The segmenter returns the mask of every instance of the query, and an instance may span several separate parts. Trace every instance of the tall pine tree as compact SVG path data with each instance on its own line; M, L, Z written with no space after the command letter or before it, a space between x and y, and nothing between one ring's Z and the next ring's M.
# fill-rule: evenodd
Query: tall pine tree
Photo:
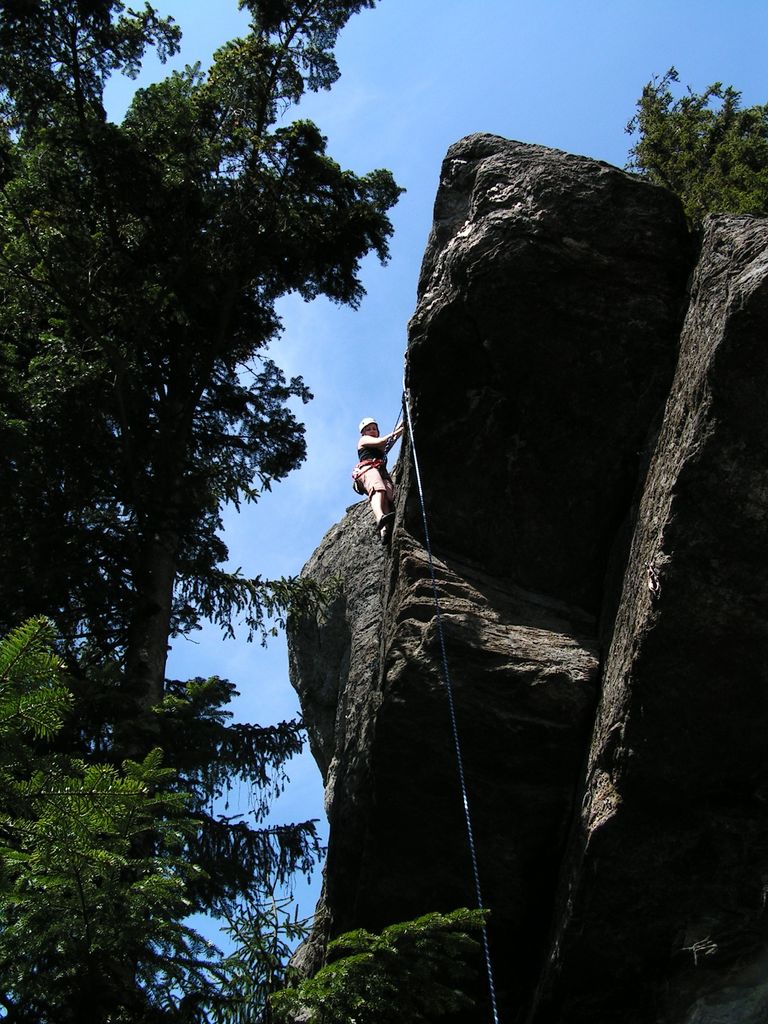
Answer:
M208 73L191 67L137 93L121 125L108 120L103 88L112 73L135 74L147 45L165 56L179 47L178 28L148 5L135 12L117 0L0 0L0 628L6 631L33 614L53 619L76 711L56 737L57 748L96 762L142 761L158 745L190 800L198 830L186 840L186 858L201 869L190 889L193 906L216 913L258 887L259 879L310 865L314 842L311 824L269 832L212 814L210 799L240 777L256 789L279 783L283 764L302 745L299 726L230 725L225 708L235 688L225 680L166 680L168 639L188 633L206 616L228 630L235 612L258 634L267 616L314 596L310 588L227 573L220 521L223 504L251 501L303 461L303 429L288 407L289 398L310 398L301 378L286 380L264 351L281 330L274 303L288 292L355 305L361 300L360 260L371 251L385 262L391 226L387 215L400 191L386 170L357 176L334 163L315 124L283 120L306 89L329 88L339 75L332 48L348 18L375 0L240 0L250 15L250 32L220 48Z

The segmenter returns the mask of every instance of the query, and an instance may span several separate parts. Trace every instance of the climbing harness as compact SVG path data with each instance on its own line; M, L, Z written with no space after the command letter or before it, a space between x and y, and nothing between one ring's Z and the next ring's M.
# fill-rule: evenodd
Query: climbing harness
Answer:
M383 459L366 459L357 463L352 472L353 489L360 495L364 495L367 493L362 479L367 471L371 469L377 469L383 465Z
M364 496L367 492L363 482L363 478L366 472L371 469L378 469L385 464L385 459L381 458L370 458L359 461L352 470L352 483L353 489L357 494ZM373 418L367 417L362 420L359 426L359 432L361 433L365 426L377 423ZM385 455L389 452L396 442L393 438L384 448ZM402 408L401 408L394 427L390 433L394 433L398 426L402 417Z
M468 844L470 854L475 895L478 909L483 909L477 854L471 817L455 708L453 689L449 671L437 584L420 472L415 444L408 392L406 387L403 394L403 402L408 428L408 436L413 460L432 588L435 611L435 618L442 662L443 680L446 692L457 764ZM484 924L481 931L493 1023L499 1024L496 994L487 930Z

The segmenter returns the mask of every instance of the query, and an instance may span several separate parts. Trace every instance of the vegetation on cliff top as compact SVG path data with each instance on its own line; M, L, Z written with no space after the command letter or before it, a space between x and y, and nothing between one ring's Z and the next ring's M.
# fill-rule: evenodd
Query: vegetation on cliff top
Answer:
M682 96L674 97L672 85L679 82L678 72L672 67L663 77L653 79L647 83L637 104L636 113L627 124L626 131L638 137L631 149L628 167L653 182L665 186L680 196L689 222L696 228L708 213L728 212L768 215L768 104L741 108L741 94L731 86L714 83L698 95L689 88Z

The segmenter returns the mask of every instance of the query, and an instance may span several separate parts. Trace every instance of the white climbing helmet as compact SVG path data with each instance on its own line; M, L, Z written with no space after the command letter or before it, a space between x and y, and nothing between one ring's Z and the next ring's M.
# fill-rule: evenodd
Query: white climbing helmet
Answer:
M378 424L376 420L370 417L367 417L362 419L359 425L359 433L362 434L363 430L368 426L372 424L378 426Z

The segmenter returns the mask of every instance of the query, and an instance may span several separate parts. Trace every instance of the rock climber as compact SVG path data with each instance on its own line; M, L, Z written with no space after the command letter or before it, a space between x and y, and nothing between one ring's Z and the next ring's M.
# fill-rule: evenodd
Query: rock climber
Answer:
M359 423L358 462L353 471L354 486L358 493L367 494L382 543L386 544L389 539L394 518L394 487L386 466L388 452L403 433L403 423L398 424L390 434L380 436L378 424L373 418L367 417Z

